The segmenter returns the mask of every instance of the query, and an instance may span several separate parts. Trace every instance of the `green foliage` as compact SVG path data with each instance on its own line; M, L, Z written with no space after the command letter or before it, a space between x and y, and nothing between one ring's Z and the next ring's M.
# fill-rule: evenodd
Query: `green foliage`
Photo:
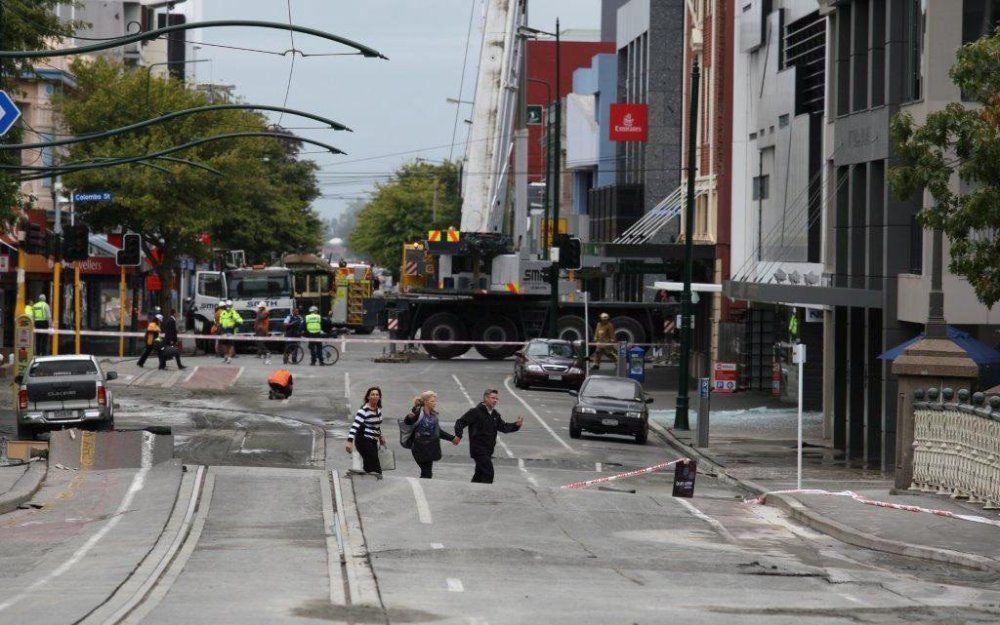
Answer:
M79 205L84 221L100 232L121 226L142 234L145 250L157 247L165 260L158 270L167 285L172 271L181 257L205 258L211 253L198 239L203 232L211 233L216 247L245 250L249 261L263 262L290 250L312 250L320 244L321 224L309 204L319 195L314 163L297 160L299 144L270 138L236 138L206 143L171 155L219 169L222 176L182 163L157 159L156 166L168 169L169 173L139 163L67 173L65 185L74 190L111 190L114 202ZM81 134L123 126L164 113L208 104L205 95L189 90L176 79L152 77L144 69L130 70L122 64L102 57L94 60L76 60L72 65L78 88L56 102L70 133ZM192 115L129 133L72 145L64 161L80 162L98 158L141 155L221 133L268 129L266 117L249 111L225 110Z
M80 24L76 22L61 22L54 12L55 7L72 5L74 0L3 0L0 4L0 50L33 50L49 48L51 42L58 42L71 35ZM17 216L19 207L24 206L24 199L20 194L20 186L9 172L0 172L0 224L11 224ZM0 86L13 96L10 77L32 72L32 59L5 59L0 59ZM15 127L3 139L3 143L20 143L25 135L20 127ZM0 152L0 164L19 164L20 155L15 151Z
M981 302L992 307L1000 298L1000 145L1000 28L992 34L960 48L950 75L968 100L976 103L975 108L952 102L940 111L930 114L922 126L917 126L909 113L898 114L892 121L890 132L899 164L891 169L889 179L893 192L898 198L906 200L927 190L935 204L919 213L921 222L925 227L940 228L951 242L949 270L969 281ZM956 192L949 184L956 173L960 182L960 191Z
M461 205L458 165L452 162L437 164L417 162L402 166L390 182L377 185L375 195L357 214L357 222L347 241L351 250L368 256L374 264L391 269L398 279L403 244L425 239L428 230L443 229L452 226L458 229L460 224Z

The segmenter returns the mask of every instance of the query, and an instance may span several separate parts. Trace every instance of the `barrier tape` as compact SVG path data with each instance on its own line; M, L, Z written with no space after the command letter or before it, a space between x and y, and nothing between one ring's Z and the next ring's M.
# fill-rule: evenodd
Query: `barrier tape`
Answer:
M780 494L819 495L848 497L860 503L877 507L920 513L932 514L938 516L1000 527L1000 521L981 516L973 515L959 514L945 510L935 509L912 505L887 502L871 499L851 491L828 491L820 489L792 489L786 490L771 491L757 497L744 500L744 503L766 505L767 495Z
M568 484L560 487L562 489L579 489L586 488L593 485L619 480L657 471L676 464L683 461L688 461L688 458L680 458L671 461L636 470L600 478Z
M359 338L346 334L336 337L312 338L304 337L286 337L282 335L271 335L264 337L248 334L200 334L185 333L177 335L179 339L216 341L220 340L256 342L262 340L273 342L302 343L324 343L391 344L435 344L442 345L457 344L474 346L478 345L499 346L523 346L526 341L507 342L501 341L454 341L411 339L371 338ZM141 338L145 338L145 332L88 330L82 330L78 333L82 336ZM75 329L34 329L35 334L76 336ZM590 343L590 347L617 347L617 343ZM628 344L632 346L660 346L661 344Z

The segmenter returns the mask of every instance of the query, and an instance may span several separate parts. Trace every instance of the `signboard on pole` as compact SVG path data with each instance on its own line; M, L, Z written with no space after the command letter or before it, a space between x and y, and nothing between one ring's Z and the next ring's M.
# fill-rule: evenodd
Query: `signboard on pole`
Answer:
M113 200L113 194L109 191L92 191L90 192L77 192L73 194L73 202L78 203L108 202Z
M714 392L722 394L728 394L735 393L737 389L737 364L732 362L716 362L714 366Z
M610 140L618 142L646 142L648 138L648 106L644 104L622 103L613 103L610 107Z
M13 126L21 116L21 112L6 91L0 90L0 136L5 135Z

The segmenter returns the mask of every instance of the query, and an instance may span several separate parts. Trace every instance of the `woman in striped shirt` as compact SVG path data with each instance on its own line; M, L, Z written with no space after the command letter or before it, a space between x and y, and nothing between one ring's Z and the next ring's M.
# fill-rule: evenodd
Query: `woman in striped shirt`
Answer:
M382 416L381 391L380 387L370 387L365 394L365 403L356 413L348 435L346 449L348 453L352 453L355 446L362 458L364 472L374 474L380 477L382 472L378 456L378 444L384 447L386 443L381 431Z

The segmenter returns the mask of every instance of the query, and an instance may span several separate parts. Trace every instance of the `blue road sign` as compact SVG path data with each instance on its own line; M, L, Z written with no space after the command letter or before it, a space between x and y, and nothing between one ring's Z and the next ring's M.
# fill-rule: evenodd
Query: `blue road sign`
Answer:
M73 194L73 201L76 203L81 203L111 201L113 198L113 194L109 191L94 191L90 192L77 192Z
M16 105L6 91L0 90L0 136L4 135L10 130L21 115L21 111Z

